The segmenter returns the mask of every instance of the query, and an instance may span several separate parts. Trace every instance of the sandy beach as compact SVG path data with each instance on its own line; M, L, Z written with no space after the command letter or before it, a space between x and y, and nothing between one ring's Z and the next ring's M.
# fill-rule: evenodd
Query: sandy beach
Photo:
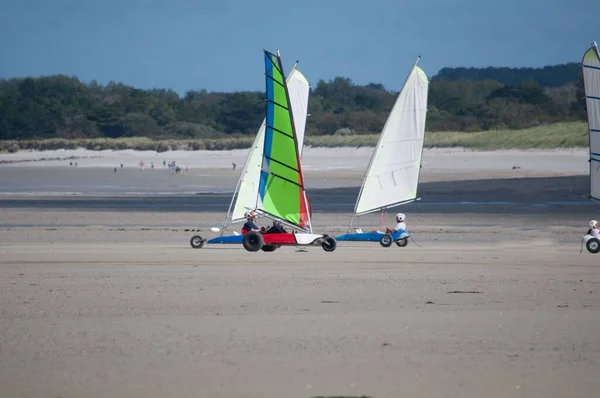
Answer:
M196 251L189 246L191 235L216 236L209 227L222 224L246 151L156 153L64 151L0 154L0 311L0 395L10 397L315 397L319 396L418 397L596 397L600 388L600 257L580 250L580 240L590 219L599 217L596 205L587 200L587 150L477 152L439 149L425 151L418 205L403 206L409 228L415 239L405 248L383 248L377 244L340 242L333 254L314 248L285 247L273 253L248 253L239 245L208 245ZM372 148L305 149L307 189L313 207L315 231L337 235L345 231ZM395 210L381 220L379 213L362 218L359 223L377 228L391 223ZM175 176L159 164L163 157L190 169ZM139 170L138 161L149 162L155 156L155 169Z

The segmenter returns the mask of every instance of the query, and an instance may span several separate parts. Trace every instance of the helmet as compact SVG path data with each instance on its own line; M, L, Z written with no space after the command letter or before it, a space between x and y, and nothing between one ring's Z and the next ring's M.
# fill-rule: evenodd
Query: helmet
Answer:
M598 223L596 220L591 220L589 223L590 227L592 228L596 228L596 227Z
M404 220L405 218L405 214L401 213L397 213L396 216L396 218L400 220Z
M249 211L244 214L245 218L255 217L255 213L253 211Z

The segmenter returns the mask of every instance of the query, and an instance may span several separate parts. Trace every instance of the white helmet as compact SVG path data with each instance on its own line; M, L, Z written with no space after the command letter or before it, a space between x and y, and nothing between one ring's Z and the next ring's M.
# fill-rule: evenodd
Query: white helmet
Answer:
M396 216L397 219L404 221L405 217L405 214L401 213L397 213Z
M255 213L252 211L248 211L244 214L245 218L254 217L255 217Z
M591 220L589 223L590 227L592 228L596 228L598 223L596 220Z

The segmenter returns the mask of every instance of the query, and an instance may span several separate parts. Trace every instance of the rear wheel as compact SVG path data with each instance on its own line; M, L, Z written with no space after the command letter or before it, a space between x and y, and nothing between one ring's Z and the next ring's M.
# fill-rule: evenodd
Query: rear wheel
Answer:
M243 243L242 241L244 247L247 251L254 252L258 251L262 248L264 244L264 240L262 234L254 231L249 231L243 238Z
M586 243L586 247L589 252L595 254L599 252L600 252L600 241L596 238L590 238Z
M385 234L381 236L380 241L381 246L386 247L390 247L393 242L393 240L392 236L388 234Z
M397 241L396 242L397 246L402 247L406 247L408 244L408 239L406 238L404 238Z
M328 252L332 252L336 249L336 245L337 245L336 241L333 237L329 237L329 236L324 238L322 243L321 245L324 251Z
M200 236L193 236L190 241L190 246L191 244L192 248L197 249L202 248L205 242L205 240Z
M271 252L275 251L278 247L279 246L273 245L265 245L263 246L262 246L261 250L265 252Z

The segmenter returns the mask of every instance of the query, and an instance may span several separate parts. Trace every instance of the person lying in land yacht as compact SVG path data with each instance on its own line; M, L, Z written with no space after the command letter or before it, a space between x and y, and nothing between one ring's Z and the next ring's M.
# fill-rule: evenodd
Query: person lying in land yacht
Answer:
M397 225L393 228L386 228L385 232L381 231L373 230L369 232L371 233L381 233L392 234L400 230L406 230L405 215L402 213L397 213L396 216ZM358 233L364 233L361 228L357 228L356 231Z

